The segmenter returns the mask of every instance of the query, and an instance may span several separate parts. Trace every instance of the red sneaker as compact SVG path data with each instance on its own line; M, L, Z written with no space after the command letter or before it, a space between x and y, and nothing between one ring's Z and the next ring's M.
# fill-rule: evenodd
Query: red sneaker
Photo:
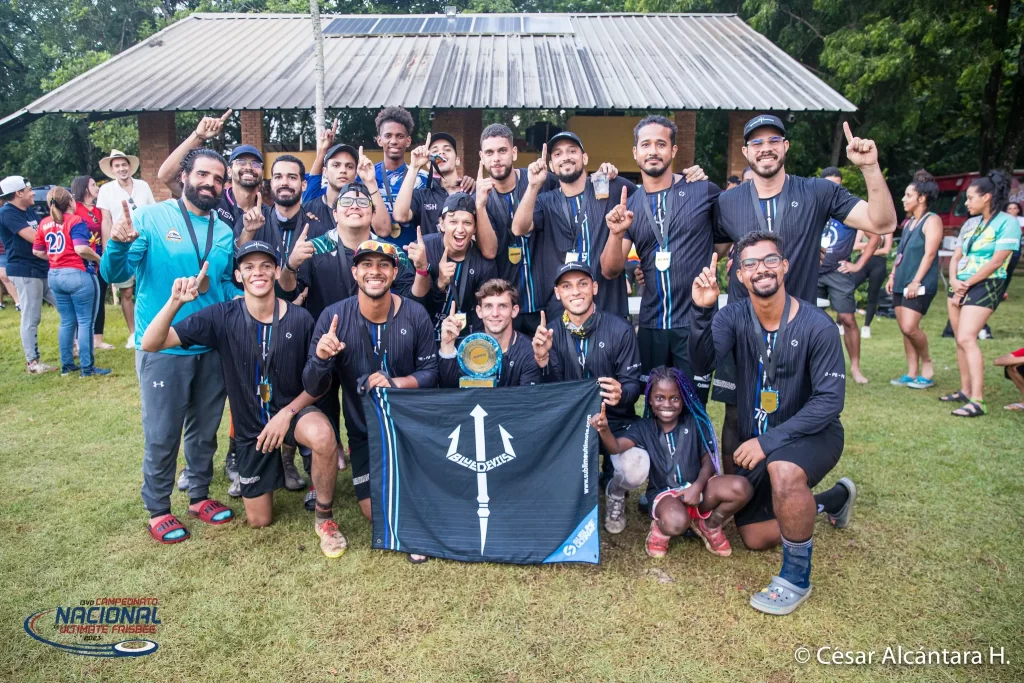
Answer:
M652 520L650 530L646 538L646 551L648 555L654 558L660 558L666 555L669 543L671 537L663 534L658 526L657 521Z
M731 547L721 527L715 528L710 528L705 525L705 520L699 518L691 520L691 527L702 539L706 547L711 553L724 557L731 556Z

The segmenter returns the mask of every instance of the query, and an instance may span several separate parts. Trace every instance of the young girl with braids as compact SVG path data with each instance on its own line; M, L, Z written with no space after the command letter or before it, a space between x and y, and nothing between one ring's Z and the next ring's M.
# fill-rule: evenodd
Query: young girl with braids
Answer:
M702 538L709 552L722 556L731 555L731 548L721 526L752 497L752 487L745 477L733 475L723 475L714 428L690 380L677 369L662 366L653 369L645 390L646 407L643 419L634 422L617 438L609 428L603 405L601 413L593 417L591 422L609 452L624 455L628 451L645 455L649 470L647 496L652 502L650 509L652 519L645 550L652 558L666 555L670 537L682 535L690 527ZM627 484L639 485L634 471L625 477Z

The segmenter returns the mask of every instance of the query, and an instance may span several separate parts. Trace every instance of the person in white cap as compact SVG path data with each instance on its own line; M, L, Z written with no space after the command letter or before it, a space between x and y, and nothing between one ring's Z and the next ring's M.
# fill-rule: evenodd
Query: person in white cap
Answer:
M126 202L132 212L143 206L155 204L155 198L148 183L140 179L132 178L139 168L140 162L138 157L113 149L109 156L100 159L99 166L102 172L114 182L108 182L101 186L96 201L96 207L101 209L103 242L108 242L112 225L121 218L123 213L122 202ZM122 283L112 283L119 291L121 307L128 327L129 333L126 348L136 348L134 314L134 277L130 280Z

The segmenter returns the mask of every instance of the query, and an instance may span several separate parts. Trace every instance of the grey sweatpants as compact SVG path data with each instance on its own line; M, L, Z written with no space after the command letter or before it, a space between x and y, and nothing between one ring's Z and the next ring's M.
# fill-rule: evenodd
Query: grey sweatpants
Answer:
M40 358L37 341L43 300L56 307L56 300L48 285L47 278L8 276L16 289L20 300L21 314L20 334L26 361L30 362Z
M184 429L184 449L186 462L190 475L189 498L207 497L213 474L213 458L217 448L217 434L224 408L226 394L218 351L211 351L197 355L180 355L164 353L152 353L139 350L136 354L136 369L140 384L142 422L145 446L142 470L143 475L142 498L146 509L152 514L170 510L178 452Z

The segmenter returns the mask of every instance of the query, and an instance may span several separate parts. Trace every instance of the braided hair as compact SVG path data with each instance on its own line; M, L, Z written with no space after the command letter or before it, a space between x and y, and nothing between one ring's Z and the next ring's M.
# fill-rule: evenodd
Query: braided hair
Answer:
M644 391L645 406L644 418L653 417L650 405L650 394L654 386L661 381L667 381L677 386L686 409L694 418L704 452L709 454L717 474L721 474L722 470L717 438L714 427L692 383L687 376L674 367L659 366L652 370Z

